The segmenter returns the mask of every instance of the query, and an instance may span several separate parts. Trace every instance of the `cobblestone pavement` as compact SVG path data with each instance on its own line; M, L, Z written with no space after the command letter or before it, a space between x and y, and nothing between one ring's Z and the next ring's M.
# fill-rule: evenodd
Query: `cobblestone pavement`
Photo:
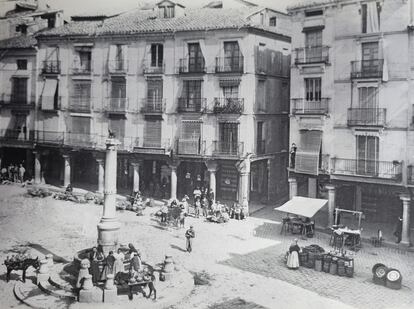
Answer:
M162 226L152 215L157 209L147 208L143 216L137 217L133 212L117 212L122 225L119 237L122 243L134 243L143 253L144 261L157 263L163 260L165 254L172 254L177 267L192 272L206 271L212 278L209 285L195 287L192 293L175 304L171 304L170 308L179 309L195 308L206 309L213 305L237 298L268 308L346 309L353 308L398 308L402 306L413 309L413 255L391 249L365 247L357 253L355 265L355 278L343 278L307 269L289 271L282 262L282 256L289 246L293 237L279 235L280 226L277 222L260 218L250 218L246 221L231 220L228 224L215 224L205 222L201 219L187 218L185 226L194 225L196 233L194 244L194 251L190 254L185 251L184 229ZM35 199L23 197L24 190L18 187L8 186L0 186L0 261L2 261L12 248L23 246L29 242L37 244L68 260L72 259L74 252L96 244L96 227L102 212L101 206L58 201L51 198ZM397 268L402 272L404 288L398 292L371 283L371 266L378 262ZM18 303L12 294L13 281L8 284L4 281L4 275L0 277L0 297L4 308L17 307ZM328 239L324 234L311 240L300 241L300 245L315 243L327 248ZM128 308L135 308L132 302ZM104 308L102 305L93 308Z

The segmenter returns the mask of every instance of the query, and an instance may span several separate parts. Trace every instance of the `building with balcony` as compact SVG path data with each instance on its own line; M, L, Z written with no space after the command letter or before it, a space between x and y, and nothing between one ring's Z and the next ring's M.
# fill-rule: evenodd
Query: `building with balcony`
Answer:
M39 30L50 29L63 24L63 11L42 7L35 1L22 2L18 1L8 1L1 4L0 21L0 166L3 167L12 164L24 164L26 169L26 175L29 179L34 175L33 168L36 157L35 152L37 135L36 116L39 110L43 110L49 114L59 107L59 98L55 92L49 92L40 97L36 86L41 70L53 71L52 65L37 67L37 42L34 36ZM53 83L47 83L47 87L53 87Z
M58 93L60 110L56 113L42 113L38 120L38 126L56 133L49 138L63 144L65 165L62 178L76 184L86 180L95 184L101 190L100 175L105 136L111 131L121 142L118 163L118 189L130 191L139 189L148 194L174 198L192 194L195 186L212 187L218 200L241 201L245 199L266 202L287 195L287 170L283 167L287 164L290 48L289 18L286 14L260 7L242 9L204 8L188 10L172 1L161 1L151 10L136 10L98 21L75 21L56 29L40 33L37 37L39 43L38 64L41 69L44 62L60 63L58 67L51 66L41 72L37 84L39 91L54 82L53 87ZM267 65L259 70L258 63ZM93 175L94 180L87 178L86 174Z
M291 72L291 97L290 144L295 143L297 148L293 153L289 171L291 194L313 197L325 197L331 200L327 223L332 225L334 208L362 211L366 222L379 223L383 222L394 223L398 216L404 216L405 223L414 222L407 213L410 202L412 179L411 175L414 151L412 128L413 103L412 80L413 59L411 52L413 45L412 17L413 1L363 1L340 0L336 1L317 1L288 8L292 18L292 49L294 53ZM402 243L409 244L407 228ZM385 236L388 240L394 237L390 234Z

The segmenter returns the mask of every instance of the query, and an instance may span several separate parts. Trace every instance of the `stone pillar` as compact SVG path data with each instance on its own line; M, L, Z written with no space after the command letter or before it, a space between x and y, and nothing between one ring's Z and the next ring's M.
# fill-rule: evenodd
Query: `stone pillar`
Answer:
M71 182L71 171L70 156L66 154L64 156L63 154L64 164L64 187L67 187Z
M250 157L248 157L241 162L237 164L237 166L239 173L239 187L238 202L242 205L244 205L244 208L247 208L247 212L249 215L249 207L248 203L249 199L249 188L250 166Z
M409 246L410 244L410 208L411 200L409 196L403 196L400 197L403 203L403 213L402 220L403 218L402 227L401 242L399 242L403 245Z
M289 199L291 199L295 196L297 196L297 182L296 178L290 178L288 179L289 185Z
M216 176L217 168L218 164L215 162L209 161L208 160L206 164L209 172L209 181L210 189L213 191L214 195L214 203L216 199Z
M357 211L361 211L362 209L362 190L361 186L357 185L355 188L355 210Z
M34 180L35 184L40 184L42 180L41 169L41 165L40 156L41 156L40 152L36 152L38 151L34 152L35 158L34 163L34 167L35 171Z
M308 197L312 198L316 198L317 196L317 180L318 179L309 177L308 180Z
M327 185L326 188L328 191L328 227L331 227L334 223L335 202L335 187L332 185Z
M104 159L96 159L98 166L98 192L100 193L104 193L104 177L105 173L104 166Z
M103 214L100 222L97 227L98 231L98 245L102 246L105 256L112 250L115 251L118 241L118 231L120 227L120 224L116 217L116 191L117 169L117 146L120 144L118 140L109 138L106 142L106 153L105 170L104 185L105 183L104 192L104 199Z
M171 194L170 198L172 199L176 199L177 197L177 165L172 165L170 166L171 170Z
M36 281L38 285L41 282L46 282L49 280L50 274L49 272L48 261L45 259L42 260L40 260L40 266L37 272L37 274Z
M140 190L140 185L139 187L140 179L139 172L140 164L138 163L132 163L133 169L133 191L136 192Z

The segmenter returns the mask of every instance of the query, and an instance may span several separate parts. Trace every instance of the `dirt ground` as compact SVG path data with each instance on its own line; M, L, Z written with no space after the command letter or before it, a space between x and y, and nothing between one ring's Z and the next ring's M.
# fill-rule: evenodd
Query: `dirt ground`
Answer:
M202 308L312 308L341 309L357 307L364 308L364 303L354 307L329 294L322 296L312 289L278 277L278 268L286 276L284 264L265 264L270 270L268 274L256 270L258 265L262 265L266 261L263 256L256 254L254 259L250 258L252 254L265 250L267 255L278 256L287 249L291 240L283 240L276 237L262 237L255 232L266 223L266 219L252 218L242 221L231 221L226 224L205 223L202 219L186 218L186 229L191 223L195 230L194 251L190 254L185 251L184 229L162 226L153 215L157 209L147 208L140 217L129 211L117 212L122 225L119 235L120 242L124 244L132 243L143 252L143 260L152 263L162 262L166 254L172 255L177 267L195 273L203 272L208 275L209 284L195 286L191 294L177 302L167 307L171 309ZM96 225L99 221L103 207L91 204L75 204L71 202L54 200L50 197L41 199L24 196L27 189L12 185L2 185L0 189L0 261L15 252L29 248L33 255L41 255L50 252L63 261L71 261L76 251L95 245L97 236ZM0 277L0 308L14 308L23 306L15 299L12 291L14 282L5 283L5 267L3 266ZM11 277L15 280L21 275L17 273ZM83 306L83 308L99 308L99 306ZM237 257L237 263L230 262ZM75 304L73 308L80 307Z

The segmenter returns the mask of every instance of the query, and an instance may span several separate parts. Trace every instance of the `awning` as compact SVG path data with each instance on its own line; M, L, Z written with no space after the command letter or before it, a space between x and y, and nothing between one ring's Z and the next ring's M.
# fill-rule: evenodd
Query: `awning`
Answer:
M281 206L273 209L280 211L301 216L309 218L313 217L321 208L327 204L328 200L322 199L309 198L305 197L296 196Z
M46 79L43 89L42 94L42 99L41 106L42 110L53 110L54 108L54 100L56 92L58 80L56 79Z
M219 82L219 86L222 87L227 87L238 86L240 83L241 79L239 78L220 78Z
M309 174L314 175L318 175L319 167L319 158L322 139L322 131L316 130L309 130L307 131L301 131L300 138L300 143L298 147L295 158L295 172Z

